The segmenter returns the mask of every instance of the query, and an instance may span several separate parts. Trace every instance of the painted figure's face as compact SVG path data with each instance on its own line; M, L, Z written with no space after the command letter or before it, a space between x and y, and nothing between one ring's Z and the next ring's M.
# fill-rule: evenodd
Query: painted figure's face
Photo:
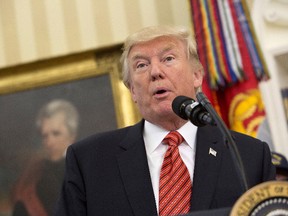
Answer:
M60 113L48 118L43 119L42 123L41 132L43 145L49 159L55 161L61 159L64 155L67 147L73 142L74 142L75 136L71 134L67 127L65 123L65 118L64 114Z

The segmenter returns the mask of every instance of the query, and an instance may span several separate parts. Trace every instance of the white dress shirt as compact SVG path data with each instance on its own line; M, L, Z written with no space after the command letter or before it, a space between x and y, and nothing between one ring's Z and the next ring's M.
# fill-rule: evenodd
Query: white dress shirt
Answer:
M168 131L155 125L154 125L147 121L145 121L144 126L144 130L143 134L146 151L151 179L157 207L157 211L159 212L159 189L160 173L165 154L167 149L168 149L168 145L163 143L162 142L164 138L170 131ZM191 181L193 180L194 169L195 157L195 153L196 149L195 148L197 127L193 125L189 120L187 123L177 130L182 136L184 140L179 146L179 151L182 159L185 164L186 165L190 175Z

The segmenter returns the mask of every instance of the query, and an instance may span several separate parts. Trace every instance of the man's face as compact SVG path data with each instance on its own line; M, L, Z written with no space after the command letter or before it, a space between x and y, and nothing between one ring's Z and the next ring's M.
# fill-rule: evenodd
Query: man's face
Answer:
M65 123L65 118L64 114L60 113L48 118L43 119L42 124L41 130L42 140L44 147L45 152L46 152L49 159L55 161L60 159L63 158L66 148L73 142L75 137L71 135Z
M197 65L195 60L188 60L187 53L187 49L183 42L175 38L164 37L160 37L151 41L139 44L132 47L129 54L128 58L131 82L130 90L134 101L138 106L143 118L153 123L157 123L157 122L175 115L172 109L171 105L176 96L182 95L195 98L195 87L201 86L203 77L202 76L200 67Z

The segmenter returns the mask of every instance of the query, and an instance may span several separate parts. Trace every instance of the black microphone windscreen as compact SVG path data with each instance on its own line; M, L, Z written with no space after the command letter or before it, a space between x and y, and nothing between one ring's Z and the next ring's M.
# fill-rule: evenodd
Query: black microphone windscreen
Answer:
M188 119L188 118L185 112L185 108L187 105L193 103L190 101L194 101L193 99L185 96L178 96L173 100L172 104L172 108L175 113L180 117L186 120Z

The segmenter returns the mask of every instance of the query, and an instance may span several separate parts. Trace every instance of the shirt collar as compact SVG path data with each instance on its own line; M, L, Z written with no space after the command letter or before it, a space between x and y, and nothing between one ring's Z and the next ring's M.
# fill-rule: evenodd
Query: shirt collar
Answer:
M164 137L170 132L164 129L145 120L144 125L144 129L143 136L147 153L152 153L161 143L164 138ZM183 137L188 145L194 150L195 150L196 137L197 127L194 125L189 121L177 130Z

